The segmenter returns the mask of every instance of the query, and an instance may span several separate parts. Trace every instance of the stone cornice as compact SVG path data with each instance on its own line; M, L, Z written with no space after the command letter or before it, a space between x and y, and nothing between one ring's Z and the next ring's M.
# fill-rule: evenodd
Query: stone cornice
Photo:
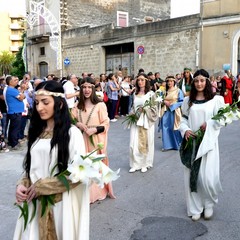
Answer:
M208 19L203 19L202 21L202 25L205 26L211 26L222 25L229 24L240 23L240 15L235 15L233 16L229 16L219 17Z

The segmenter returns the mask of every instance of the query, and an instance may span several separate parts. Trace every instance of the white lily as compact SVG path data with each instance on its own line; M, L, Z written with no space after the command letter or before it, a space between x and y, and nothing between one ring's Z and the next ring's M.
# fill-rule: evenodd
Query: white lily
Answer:
M155 102L159 102L159 103L163 101L163 97L162 96L158 96L155 100Z
M228 107L229 105L229 103L225 103L223 107L224 108Z
M232 112L228 112L223 114L226 119L225 120L226 125L227 124L231 124L233 120L233 117Z
M228 117L229 115L229 119L230 118L234 121L238 120L238 118L236 114L236 112L230 111Z
M83 160L80 156L79 158L70 164L68 164L68 168L66 169L70 172L69 179L74 183L78 182L80 181L86 184L88 184L90 178L99 177L100 177L100 172L95 169L90 166L92 165L89 165L88 161Z
M240 111L238 109L235 113L236 116L239 120L240 118Z
M225 126L226 124L224 119L222 118L218 120L218 122L220 125L221 126Z
M104 185L104 184L108 184L109 182L117 180L120 176L118 175L120 171L120 169L119 169L116 171L111 170L109 167L102 162L100 161L99 163L101 167L101 180L99 184L103 189Z

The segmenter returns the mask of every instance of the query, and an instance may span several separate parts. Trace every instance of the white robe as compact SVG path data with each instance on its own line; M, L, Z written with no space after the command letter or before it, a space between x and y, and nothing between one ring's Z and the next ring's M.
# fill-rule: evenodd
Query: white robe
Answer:
M184 175L186 195L187 205L187 210L188 216L191 216L202 213L205 208L213 207L218 201L218 193L222 191L219 173L219 156L218 137L220 130L220 125L217 121L210 119L215 115L216 115L219 109L224 106L224 101L223 97L219 96L215 96L213 99L207 102L198 104L194 104L190 107L190 111L188 105L189 97L185 97L182 107L183 116L184 115L188 116L188 120L183 117L181 123L180 127L180 131L183 137L187 130L197 131L205 121L207 125L203 140L201 143L195 160L202 157L201 163L198 176L197 185L197 192L190 192L190 169L184 167Z
M154 134L155 128L154 124L149 124L146 114L145 115L141 114L138 124L142 125L146 130L147 128L148 144L148 152L146 155L139 152L138 146L139 134L138 128L140 128L136 125L132 125L130 131L130 167L138 170L144 167L152 167L153 165L154 151ZM147 94L139 96L134 96L133 108L135 112L137 108L144 105L145 101L147 100L155 94L151 91L147 93Z
M59 240L89 240L89 190L87 185L81 184L67 192L63 192L62 200L54 205L53 210L56 232ZM50 143L51 139L38 139L33 145L31 152L31 160L30 178L33 183L41 178L43 179L50 176L51 171L57 162L57 149L53 148L51 158L49 154L50 150ZM18 219L13 240L40 240L38 234L38 217L37 215L38 211L36 211L36 215L30 224L29 222L26 229L27 230L23 231L23 226L24 222L22 217ZM81 132L74 125L70 129L70 141L69 145L70 161L74 156L75 154L82 155L86 155L84 141ZM32 204L30 204L30 213L32 212Z

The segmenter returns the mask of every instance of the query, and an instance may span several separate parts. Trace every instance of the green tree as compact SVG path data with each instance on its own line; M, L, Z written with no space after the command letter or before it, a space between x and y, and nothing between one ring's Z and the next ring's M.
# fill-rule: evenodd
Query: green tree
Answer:
M25 68L24 63L22 57L22 53L23 47L20 47L18 52L17 53L14 61L12 65L13 67L11 71L11 75L17 76L20 79L22 79L25 73Z
M6 74L4 75L10 74L11 68L12 70L12 65L15 59L15 55L8 51L2 51L0 55L0 67L1 75Z
M25 67L23 59L23 53L22 55L23 50L23 46L19 48L19 50L16 55L15 60L12 65L13 67L11 71L11 75L17 76L21 80L25 73ZM26 36L26 33L23 33L22 38L23 43Z

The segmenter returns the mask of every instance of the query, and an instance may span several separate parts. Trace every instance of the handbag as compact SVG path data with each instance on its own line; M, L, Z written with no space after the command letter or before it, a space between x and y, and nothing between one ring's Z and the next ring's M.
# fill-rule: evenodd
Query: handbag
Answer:
M108 102L108 96L106 92L104 92L104 95L103 100L105 103Z

